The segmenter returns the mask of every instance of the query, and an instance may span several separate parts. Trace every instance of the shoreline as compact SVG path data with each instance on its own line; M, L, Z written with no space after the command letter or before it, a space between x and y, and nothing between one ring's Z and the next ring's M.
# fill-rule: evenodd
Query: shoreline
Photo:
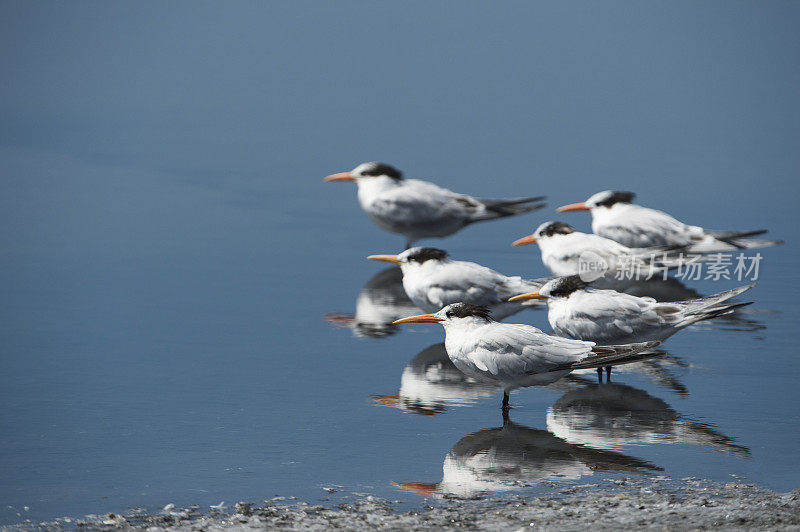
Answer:
M88 515L82 518L64 518L42 523L25 522L0 527L0 531L83 529L88 530L146 530L150 531L239 530L273 528L285 530L325 530L333 528L364 530L378 528L417 530L433 528L485 530L508 529L584 529L588 528L703 529L711 528L744 529L800 530L800 489L782 493L739 482L723 483L697 479L670 480L662 477L657 479L606 479L594 484L576 485L551 484L552 492L546 495L517 495L469 500L442 498L430 500L418 510L404 510L402 506L373 496L351 496L348 501L328 507L304 502L287 501L280 497L259 503L241 502L226 512L217 511L201 512L197 505L179 509L170 504L157 513L131 510L125 514Z

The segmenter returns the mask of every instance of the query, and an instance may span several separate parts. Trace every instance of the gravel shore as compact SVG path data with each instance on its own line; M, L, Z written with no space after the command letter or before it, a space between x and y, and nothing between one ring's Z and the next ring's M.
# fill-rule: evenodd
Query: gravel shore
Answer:
M727 530L736 529L800 530L800 490L784 493L773 492L750 484L732 483L725 484L693 479L677 480L636 478L576 486L552 485L553 491L544 496L519 495L500 499L493 498L467 501L448 499L434 501L414 511L403 510L402 505L369 496L353 497L350 501L331 507L281 500L264 501L260 504L241 502L228 512L221 511L201 512L198 506L181 509L169 504L157 514L132 511L125 515L86 516L80 519L65 518L43 523L25 523L1 528L5 531L77 528L93 530L130 530L169 531L270 529L293 530L324 530L335 528L362 530L377 528L401 530L449 529L494 530L584 530L590 528L615 529L630 528L686 530L718 528Z

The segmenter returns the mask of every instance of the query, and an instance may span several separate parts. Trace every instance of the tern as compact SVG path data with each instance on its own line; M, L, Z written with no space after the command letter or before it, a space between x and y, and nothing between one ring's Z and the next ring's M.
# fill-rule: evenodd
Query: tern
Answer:
M413 179L404 179L402 173L390 165L376 162L362 163L351 171L326 176L325 181L355 181L358 187L358 199L362 208L379 227L390 232L403 235L409 249L418 239L449 236L471 223L496 219L534 211L545 206L543 197L533 197L502 199L477 199L470 196L453 192L429 182Z
M728 300L752 288L756 283L708 296L684 301L660 302L648 297L640 297L611 290L594 289L577 275L573 275L550 280L538 291L512 297L511 301L524 301L532 299L546 299L548 304L548 320L555 333L560 336L577 340L593 341L600 345L657 341L663 341L680 330L692 324L732 313L735 309L751 303L729 303Z
M632 204L635 193L608 190L594 194L584 202L570 204L558 208L556 212L579 211L590 211L592 216L592 229L595 234L614 240L626 246L633 248L660 246L677 246L686 247L688 253L709 253L780 245L783 241L750 239L746 238L766 233L766 230L741 231L724 231L708 230L701 227L684 224L668 214L661 211Z
M449 305L435 313L412 316L398 320L393 323L440 323L445 329L445 345L448 355L455 366L467 375L478 380L495 384L504 388L503 410L509 410L509 392L520 387L548 385L564 377L574 370L607 367L658 355L642 352L658 345L659 341L610 346L598 346L594 343L548 335L530 325L501 323L491 319L489 308L461 302Z
M571 225L557 221L548 221L540 225L532 234L514 241L511 245L518 246L537 243L540 249L543 263L555 276L564 276L583 273L587 274L596 269L598 276L606 272L613 273L618 269L624 267L634 268L638 272L648 272L651 267L655 269L672 268L691 261L691 257L669 256L669 254L682 250L667 246L659 246L637 249L628 247L608 238L594 234L589 234L576 231Z
M518 276L509 277L484 266L471 262L451 260L445 250L425 247L414 247L396 255L369 255L368 259L394 263L399 265L403 274L403 286L408 296L414 304L425 312L434 312L451 303L464 302L489 307L495 319L500 320L522 310L533 302L507 302L510 297L519 293L518 287L527 287L523 291L539 290L548 279L526 280Z

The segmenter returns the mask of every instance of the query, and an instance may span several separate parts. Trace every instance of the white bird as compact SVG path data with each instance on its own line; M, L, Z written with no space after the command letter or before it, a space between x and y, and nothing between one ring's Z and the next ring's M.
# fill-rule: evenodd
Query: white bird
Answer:
M661 211L633 204L634 193L608 190L594 194L584 202L570 204L558 208L557 212L588 210L592 216L592 229L595 234L614 240L628 247L678 246L685 247L689 253L704 253L728 251L778 245L783 241L749 239L745 238L766 233L766 230L743 231L724 231L708 230L698 226L687 225Z
M549 385L569 374L572 370L607 367L656 355L640 353L661 343L651 342L612 346L598 346L594 343L551 336L530 325L501 323L493 320L487 308L466 303L455 303L445 307L434 314L423 314L398 320L394 323L440 323L445 329L445 344L448 355L456 367L467 375L482 381L492 383L504 388L503 409L508 410L509 392L520 387Z
M525 280L518 276L509 277L484 266L471 262L451 260L444 250L425 247L414 247L396 255L370 255L368 259L389 262L399 264L403 274L403 286L407 295L415 305L425 312L433 312L451 303L462 302L489 307L494 317L500 320L522 310L533 302L507 302L511 296L520 293L519 287L527 287L521 291L529 291L539 289L547 279Z
M663 469L647 461L617 452L595 449L587 446L572 444L547 431L531 428L514 423L505 415L502 427L481 430L462 438L448 451L442 466L442 480L434 483L393 483L404 489L426 497L443 496L469 499L482 496L489 492L504 492L550 479L554 480L575 479L593 474L598 471L609 472L623 472L629 474L646 474Z
M449 236L471 223L496 219L528 212L544 207L543 197L534 197L503 199L477 199L470 196L453 192L429 182L413 179L404 179L401 172L389 165L376 162L367 162L350 171L331 175L325 178L326 181L355 181L358 186L358 199L362 208L379 227L390 232L404 235L409 248L415 241L424 238Z
M618 269L631 268L643 277L664 268L671 268L689 262L692 258L670 256L676 249L664 246L637 249L628 247L608 238L576 231L568 224L556 221L549 221L540 225L532 234L514 241L511 245L518 246L537 243L540 249L542 261L554 276L562 276L580 274L585 277L595 273L594 278L604 275L613 275ZM652 265L653 272L649 272Z
M655 341L662 341L684 328L697 322L729 314L735 309L750 303L727 303L726 301L753 287L756 283L708 296L684 301L660 302L648 297L639 297L611 290L595 289L576 275L551 279L538 291L512 297L512 301L524 301L532 299L546 299L548 304L548 321L556 334L563 337L596 342L600 345Z

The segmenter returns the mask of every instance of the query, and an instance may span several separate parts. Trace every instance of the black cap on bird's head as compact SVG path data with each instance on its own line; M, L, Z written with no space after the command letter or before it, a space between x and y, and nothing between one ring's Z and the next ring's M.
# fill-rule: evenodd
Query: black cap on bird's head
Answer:
M492 321L490 308L484 306L461 302L449 305L440 311L444 313L445 317L450 318L460 318L475 317L480 318L486 321Z
M386 176L396 180L402 180L402 172L390 165L378 162L369 162L358 166L354 171L365 177L373 177Z
M522 301L534 299L542 299L566 297L575 292L587 288L589 283L581 279L580 275L571 275L552 279L545 283L538 291L518 295L509 299L509 301Z
M595 194L591 196L584 202L576 203L563 206L558 208L556 212L581 211L590 210L599 207L611 207L616 204L630 204L634 199L636 195L632 192L622 191L616 191L606 190Z
M604 191L591 196L586 202L589 207L610 207L615 204L620 203L631 203L635 197L635 193L624 191Z
M429 260L435 260L440 261L446 259L449 254L445 251L440 249L428 247L413 247L398 255L399 258L408 262L412 262L423 263Z
M538 242L542 238L550 237L556 235L565 235L574 233L574 228L571 226L565 223L557 221L549 221L541 224L532 234L517 240L512 243L512 246L519 246Z
M386 176L395 181L399 181L403 179L402 172L390 165L378 162L367 162L359 165L351 171L334 174L330 175L325 178L326 181L355 181L360 178L365 178Z
M541 238L542 237L547 237L557 235L563 235L570 234L575 232L574 228L568 224L558 221L554 221L550 222L545 222L538 227L534 234Z
M430 260L441 261L447 259L448 255L446 251L440 249L427 247L412 247L397 255L371 255L367 257L369 259L395 263L400 265L413 263L422 264Z
M492 322L491 312L487 307L466 303L460 302L448 305L436 313L413 316L397 320L392 323L445 323L460 319L476 318L485 322Z
M566 297L576 291L585 289L589 284L578 275L571 275L552 279L543 285L539 292L548 297Z

